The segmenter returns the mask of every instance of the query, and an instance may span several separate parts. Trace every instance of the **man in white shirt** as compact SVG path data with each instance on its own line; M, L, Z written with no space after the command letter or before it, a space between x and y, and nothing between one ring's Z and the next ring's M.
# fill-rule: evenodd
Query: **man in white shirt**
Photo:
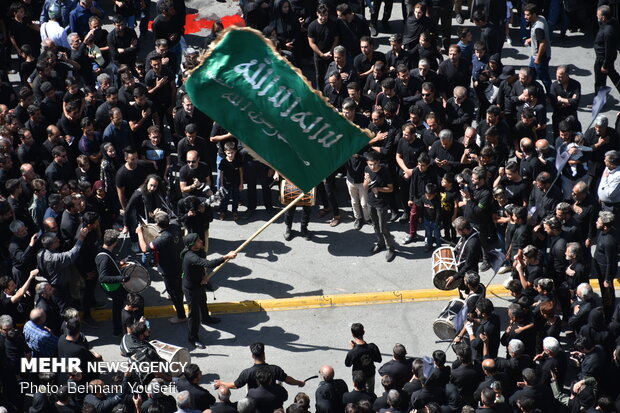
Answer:
M60 25L61 16L61 12L59 8L55 7L51 7L48 12L49 21L42 23L40 29L40 35L42 40L49 39L53 41L57 46L69 49L70 47L67 37L67 30Z
M597 193L600 201L601 201L603 210L617 212L613 210L618 206L620 206L620 152L612 150L605 153L604 164L605 162L605 168L599 184Z

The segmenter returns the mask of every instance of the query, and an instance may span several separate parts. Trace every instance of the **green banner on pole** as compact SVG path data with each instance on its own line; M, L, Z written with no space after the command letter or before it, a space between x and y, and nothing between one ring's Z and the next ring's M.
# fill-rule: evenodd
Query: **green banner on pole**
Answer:
M289 64L258 31L249 28L231 27L225 31L217 42L209 48L201 65L195 69L186 82L186 89L194 105L241 141L254 153L305 192L309 191L335 170L345 163L348 158L369 142L369 136L358 127L339 114L320 93L316 92L298 70Z

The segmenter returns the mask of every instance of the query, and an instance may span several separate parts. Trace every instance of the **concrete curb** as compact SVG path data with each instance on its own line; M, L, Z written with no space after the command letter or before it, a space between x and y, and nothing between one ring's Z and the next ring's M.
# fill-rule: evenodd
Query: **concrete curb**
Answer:
M277 299L252 300L214 303L210 302L209 307L212 314L235 314L268 311L280 311L352 306L433 301L449 300L458 297L457 290L444 291L435 289L420 289L416 290L407 290L345 294L323 295ZM174 317L176 313L172 305L154 306L145 308L145 317L152 318ZM487 296L509 297L509 292L501 285L487 286ZM110 321L112 316L111 309L93 310L92 315L96 321ZM591 280L591 284L594 289L598 289L599 285L597 280ZM620 283L616 280L613 285L620 288ZM185 306L187 312L189 307Z

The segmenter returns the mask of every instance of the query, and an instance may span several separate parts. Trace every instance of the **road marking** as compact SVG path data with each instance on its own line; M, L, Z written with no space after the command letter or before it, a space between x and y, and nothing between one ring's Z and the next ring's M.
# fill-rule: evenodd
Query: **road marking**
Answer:
M235 314L268 311L280 311L353 306L435 301L446 301L458 297L458 290L445 291L434 289L420 289L416 290L403 290L380 292L322 295L275 299L250 300L229 302L209 303L209 307L212 314ZM172 305L145 307L145 318L156 318L171 317L177 314ZM501 297L509 297L510 293L501 285L493 285L486 288L489 296L494 295ZM93 318L98 321L104 321L111 320L111 309L92 310ZM599 285L597 280L591 280L591 284L594 289L598 289ZM617 279L613 284L620 288L620 283ZM185 305L186 313L188 310L187 304Z

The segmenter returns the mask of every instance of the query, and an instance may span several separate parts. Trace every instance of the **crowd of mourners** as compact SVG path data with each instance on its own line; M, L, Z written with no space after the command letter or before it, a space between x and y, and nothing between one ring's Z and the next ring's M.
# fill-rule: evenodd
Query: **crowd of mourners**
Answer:
M620 36L615 7L607 1L553 0L427 0L402 2L403 25L397 25L392 16L393 1L241 0L240 5L246 25L261 31L284 57L301 70L345 118L372 133L368 144L317 187L318 216L334 227L345 221L341 193L346 185L356 231L370 224L378 238L370 253L386 252L386 261L395 260L399 246L389 228L407 228L401 245L424 241L428 252L440 246L455 245L457 271L445 281L445 288L458 287L468 313L450 345L457 359L448 366L446 352L437 349L431 357L411 358L401 343L394 346L392 359L383 364L378 346L364 341L364 326L354 323L345 365L352 367L351 380L338 379L330 365L320 367L320 382L313 401L303 392L289 400L285 385L305 385L265 359L265 345L255 342L250 349L254 363L233 382L216 381L217 399L199 384L203 374L195 363L187 366L179 379L166 374L119 374L105 380L89 371L39 375L20 371L21 358L78 357L81 364L102 359L82 334L82 326L97 327L90 311L107 304L97 302L95 291L101 287L112 302L112 332L98 332L121 337L120 355L137 362L162 360L149 340L151 334L141 294L125 290L127 264L115 254L125 244L161 273L176 313L170 323L188 322L188 342L199 349L198 327L220 321L209 314L203 285L204 271L236 256L232 252L219 259L205 260L212 220L245 220L256 212L259 188L265 210L275 211L271 190L278 173L252 156L235 137L194 106L183 85L204 51L225 27L217 20L208 36L190 48L185 40L185 0L20 0L0 3L0 411L11 413L159 413L188 412L226 413L319 412L323 413L492 412L620 412L620 306L615 303L614 281L617 277L620 200L620 143L615 120L599 114L587 128L578 121L577 110L586 108L579 82L570 76L573 66L554 59L555 73L551 73L552 47L565 44L568 32L584 31L583 41L594 50L594 89L604 95L608 76L617 90L620 76L614 67ZM494 271L507 275L504 285L513 296L505 314L497 313L478 274L491 268L495 250L505 258ZM502 50L524 44L530 55L520 68L502 64ZM311 241L311 207L303 206L300 235ZM375 39L381 33L389 33L389 52L378 52ZM59 385L55 391L23 391L22 384ZM293 239L293 209L286 214L284 239ZM230 390L248 386L247 396L232 404ZM163 391L171 380L179 391L174 397ZM130 390L131 382L147 385L139 395ZM87 392L69 392L76 384L87 384Z

